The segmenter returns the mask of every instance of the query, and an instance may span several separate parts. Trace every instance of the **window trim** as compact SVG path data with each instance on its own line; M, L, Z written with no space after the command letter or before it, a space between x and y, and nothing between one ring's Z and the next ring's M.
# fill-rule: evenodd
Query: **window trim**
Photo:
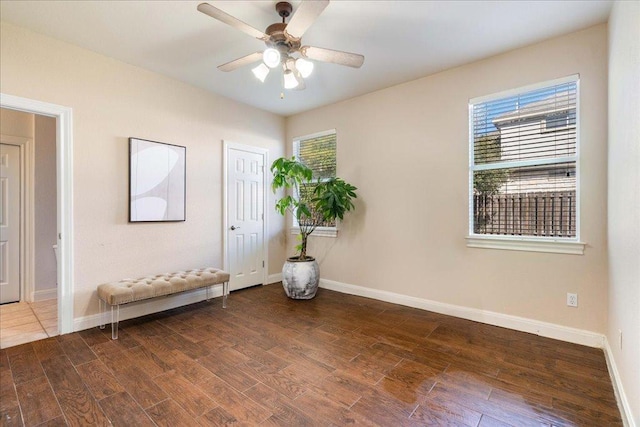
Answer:
M298 155L300 141L303 140L319 138L329 135L335 135L336 139L336 170L337 168L337 130L334 128L323 131L292 138L293 144L292 143L293 153L297 160L297 153ZM334 238L337 237L339 228L339 222L337 219L335 227L317 227L311 235L319 237L330 237ZM300 229L296 220L295 216L292 216L292 224L289 233L295 235L300 234ZM321 181L326 180L326 179L321 179Z
M335 128L334 129L330 129L323 131L305 135L303 135L292 138L293 144L294 154L295 156L296 150L296 145L297 143L298 145L301 140L313 139L323 137L332 134L336 134L337 136L337 132Z
M578 73L566 77L550 80L503 91L493 94L469 99L468 106L468 147L469 151L468 168L468 234L466 238L466 247L554 253L583 255L586 244L580 240L581 230L581 170L580 166L581 132L580 77ZM575 124L576 132L576 151L575 156L571 156L571 162L575 161L576 175L576 236L563 238L559 237L492 235L474 233L473 217L473 172L479 170L524 166L532 160L503 162L499 165L495 164L486 164L475 166L474 161L474 133L473 108L475 104L483 103L514 96L524 93L570 82L576 82L576 120ZM560 163L560 160L568 160L563 158L550 161L546 159L535 160L534 164Z
M586 243L573 240L560 240L552 238L546 238L513 236L481 235L472 235L466 236L466 247L475 248L536 252L583 255Z

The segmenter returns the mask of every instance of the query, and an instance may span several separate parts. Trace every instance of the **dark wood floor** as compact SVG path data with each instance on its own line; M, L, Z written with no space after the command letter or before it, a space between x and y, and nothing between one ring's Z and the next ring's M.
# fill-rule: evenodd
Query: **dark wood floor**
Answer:
M222 309L219 299L121 323L120 340L110 341L109 330L88 330L6 349L0 352L0 425L66 425L173 426L238 424L303 426L360 424L386 426L423 425L498 426L611 426L622 425L602 351L415 309L321 289L313 301L289 301L278 284L231 293L227 310Z

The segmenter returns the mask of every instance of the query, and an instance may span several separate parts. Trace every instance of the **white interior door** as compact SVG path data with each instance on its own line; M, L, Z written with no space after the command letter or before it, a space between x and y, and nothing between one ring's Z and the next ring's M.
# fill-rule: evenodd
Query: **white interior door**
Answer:
M20 301L20 179L21 175L20 146L0 144L0 304Z
M228 147L227 152L227 239L228 244L227 251L229 271L231 276L229 289L234 290L264 283L265 266L264 255L264 171L265 153Z

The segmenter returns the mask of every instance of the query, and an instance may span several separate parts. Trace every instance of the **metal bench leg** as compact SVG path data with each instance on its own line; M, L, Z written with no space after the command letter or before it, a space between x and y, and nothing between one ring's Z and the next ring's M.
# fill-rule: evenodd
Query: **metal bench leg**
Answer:
M226 308L227 302L227 297L229 293L229 283L228 281L223 283L223 308Z
M111 306L111 321L112 335L112 339L114 340L118 338L118 333L119 311L119 305L115 305L115 306ZM115 307L115 311L114 308Z
M106 312L105 302L101 299L99 297L99 305L100 319L99 328L101 329L105 329L105 320L104 320Z
M206 300L209 301L210 301L211 298L210 295L211 286L207 286L206 289Z

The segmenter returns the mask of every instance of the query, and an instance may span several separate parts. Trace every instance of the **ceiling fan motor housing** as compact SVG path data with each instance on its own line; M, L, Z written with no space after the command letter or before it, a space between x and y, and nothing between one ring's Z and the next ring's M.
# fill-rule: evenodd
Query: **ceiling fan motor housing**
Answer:
M299 49L301 45L301 39L292 39L285 34L286 23L275 23L268 26L265 32L270 38L266 41L267 46L277 49L282 54L290 53L292 51Z

